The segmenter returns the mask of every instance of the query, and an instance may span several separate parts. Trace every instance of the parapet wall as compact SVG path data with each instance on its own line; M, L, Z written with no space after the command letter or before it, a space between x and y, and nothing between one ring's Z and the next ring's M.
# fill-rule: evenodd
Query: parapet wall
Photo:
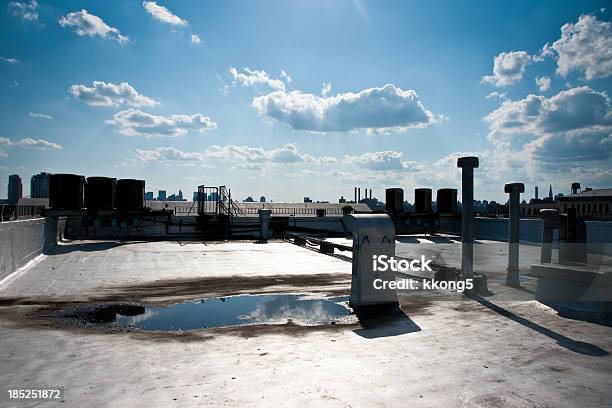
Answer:
M598 221L586 221L587 237L587 252L612 255L612 222ZM475 239L482 239L506 241L508 236L508 218L484 218L476 217L474 224L474 235ZM520 219L520 228L519 239L521 243L525 243L540 244L542 239L542 229L543 221L540 219ZM557 242L558 239L557 230L554 230L553 242Z
M64 220L57 220L57 229L50 228L49 221L44 218L35 218L35 219L1 222L0 225L0 281L28 262L44 252L46 246L53 245L61 238L65 224Z
M43 252L44 242L44 232L45 218L38 218L36 219L4 222L0 223L0 279L4 278Z

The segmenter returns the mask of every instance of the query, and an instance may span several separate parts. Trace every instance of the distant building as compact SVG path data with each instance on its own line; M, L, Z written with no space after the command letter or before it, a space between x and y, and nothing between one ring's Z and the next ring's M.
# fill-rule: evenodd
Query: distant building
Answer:
M588 219L604 219L608 220L612 219L612 189L597 189L587 188L583 191L579 191L579 183L572 183L572 194L566 196L560 193L554 199L550 199L553 190L549 187L549 196L543 199L531 199L529 203L521 205L521 212L522 216L531 217L539 217L541 209L557 209L562 213L566 213L569 208L575 208L577 216Z
M145 195L145 200L150 200L150 201L154 200L154 193L152 192L146 192Z
M306 203L311 203L312 201L313 200L309 198L311 197L304 197L304 198L303 202Z
M265 203L266 201L266 200L265 196L262 195L259 200L260 203Z
M558 207L561 212L567 212L568 208L576 208L577 215L585 218L602 219L612 219L612 189L593 189L587 188L583 191L567 196L557 196Z
M338 202L342 204L346 203L346 199L342 196L341 196Z
M179 201L183 201L183 194L181 190L179 188L179 192L178 195Z
M255 202L255 200L250 196L247 197L247 198L242 201L244 202Z
M158 192L158 196L157 200L160 201L166 201L167 199L166 194L166 190L159 190Z
M551 200L553 200L553 196L552 185L550 185L549 188L549 194L548 196L549 200L553 201Z
M15 174L9 176L8 190L8 203L13 205L17 203L22 196L22 182L20 176Z
M50 179L51 173L42 172L31 177L30 194L30 198L49 198L49 189Z

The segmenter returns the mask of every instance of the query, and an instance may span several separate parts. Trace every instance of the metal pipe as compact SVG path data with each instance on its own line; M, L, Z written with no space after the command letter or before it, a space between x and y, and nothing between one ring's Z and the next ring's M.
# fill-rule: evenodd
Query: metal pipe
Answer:
M560 227L561 217L557 209L541 209L540 214L543 221L542 240L540 263L551 263L552 259L552 243L554 228Z
M504 186L504 191L509 194L509 205L508 238L509 250L507 274L506 281L506 285L513 287L520 287L519 262L519 255L520 199L520 193L524 192L524 183L509 183Z
M473 219L473 180L474 168L479 167L479 161L478 157L467 156L458 158L457 162L457 166L462 169L462 259L461 267L463 279L473 278L473 233L472 229Z

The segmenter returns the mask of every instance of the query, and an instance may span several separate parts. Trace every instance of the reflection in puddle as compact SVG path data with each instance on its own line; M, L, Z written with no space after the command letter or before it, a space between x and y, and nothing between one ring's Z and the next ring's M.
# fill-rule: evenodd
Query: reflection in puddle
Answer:
M134 306L127 308L123 306L103 305L91 306L87 309L64 317L78 318L89 323L107 323L126 328L136 328L147 331L171 331L259 324L283 324L291 321L298 324L311 326L318 325L351 323L354 319L348 307L348 296L324 298L300 294L272 294L270 295L243 295L220 298L209 298L196 301L175 304L165 307Z

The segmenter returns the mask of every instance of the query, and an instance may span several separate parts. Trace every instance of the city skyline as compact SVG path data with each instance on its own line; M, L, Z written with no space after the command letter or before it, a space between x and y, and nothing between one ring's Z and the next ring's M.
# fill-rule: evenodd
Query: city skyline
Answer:
M353 0L336 2L205 3L185 1L131 2L112 7L97 1L86 3L11 2L0 10L1 33L0 58L2 120L0 124L0 195L6 198L8 175L19 174L24 182L24 196L29 195L30 176L43 172L146 179L146 191L195 191L198 185L228 185L236 198L265 196L275 201L336 200L341 196L351 197L354 185L373 190L382 199L385 187L404 187L406 200L412 202L414 188L458 188L460 177L455 158L468 154L479 155L481 166L475 172L475 199L505 202L504 182L524 181L528 201L536 184L567 195L574 180L586 187L600 188L612 186L612 113L610 103L612 65L610 12L604 2L526 3L434 4ZM576 50L583 42L593 45Z

